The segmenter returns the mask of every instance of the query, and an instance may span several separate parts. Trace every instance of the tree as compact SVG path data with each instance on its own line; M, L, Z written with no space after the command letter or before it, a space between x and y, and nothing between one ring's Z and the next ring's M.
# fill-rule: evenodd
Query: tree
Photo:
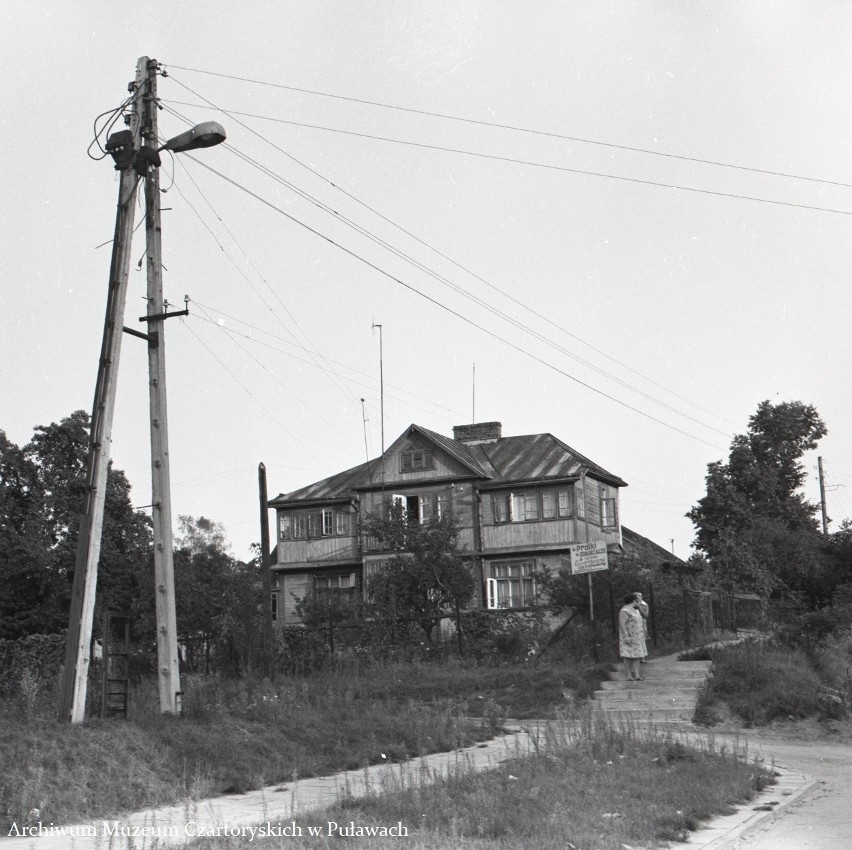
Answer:
M806 501L800 490L805 478L801 458L806 451L813 450L827 431L815 408L800 402L771 403L764 400L750 419L748 434L734 436L727 464L719 461L709 464L706 480L706 495L687 514L696 527L695 547L706 555L715 582L728 591L745 590L757 593L765 598L777 587L812 592L821 567L819 554L820 540L816 518L817 506Z
M401 505L396 504L390 507L387 517L369 517L365 522L367 531L395 553L386 567L369 579L367 590L372 606L383 616L395 620L416 621L422 630L431 644L433 629L449 610L457 616L473 595L475 579L458 546L459 526L454 516L432 517L428 523L409 522Z
M186 650L185 662L190 670L210 672L214 668L221 672L236 675L244 672L253 665L261 647L261 589L259 572L254 564L242 564L232 557L224 528L221 524L202 516L197 518L182 514L178 519L179 530L174 561L177 623L180 639Z
M43 520L42 508L44 495L35 464L0 430L0 585L0 638L13 639L41 631L56 632L63 626L62 613L68 597L68 584L61 575L47 567L47 557L52 545L51 535Z
M0 581L3 585L0 636L13 638L32 633L52 633L66 627L77 545L79 517L84 509L90 420L87 413L78 410L58 423L35 427L32 440L21 449L2 436L0 447L2 528L0 532ZM140 615L153 609L153 578L149 567L151 542L150 519L132 507L130 496L131 487L124 473L111 466L108 476L99 572L95 629L99 626L101 613L107 606Z

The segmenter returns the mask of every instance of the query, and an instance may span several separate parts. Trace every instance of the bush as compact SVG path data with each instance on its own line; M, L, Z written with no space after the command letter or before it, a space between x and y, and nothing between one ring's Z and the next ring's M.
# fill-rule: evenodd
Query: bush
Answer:
M525 611L496 611L474 610L465 612L462 616L462 625L465 654L481 662L494 663L509 661L532 660L551 633L545 622L545 612L539 608Z
M0 696L8 696L17 689L22 677L25 676L37 683L51 683L55 682L63 666L66 640L66 631L58 634L34 634L15 640L0 640Z
M723 702L737 715L750 724L764 724L776 719L801 718L820 714L820 705L817 694L820 687L820 678L805 654L800 650L781 645L747 641L719 649L714 655L713 673L699 702L698 716L707 718L714 703Z

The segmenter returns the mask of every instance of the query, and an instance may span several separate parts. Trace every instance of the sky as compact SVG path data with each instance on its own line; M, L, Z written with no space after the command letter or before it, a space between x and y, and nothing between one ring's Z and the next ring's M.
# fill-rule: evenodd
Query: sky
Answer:
M852 191L852 117L848 96L852 6L842 2L603 2L447 0L311 0L126 4L96 0L6 0L2 34L0 249L0 429L21 446L42 426L92 405L102 332L118 182L111 160L91 146L107 115L123 102L141 55L161 62L159 129L164 140L201 121L218 120L228 132L228 145L162 158L164 294L177 307L189 296L190 317L166 323L169 434L173 512L222 522L237 558L260 538L257 467L266 464L270 498L361 463L413 423L450 435L455 424L500 420L504 436L550 432L630 485L621 491L621 523L686 558L695 531L684 515L703 495L707 463L726 459L732 437L745 432L759 402L802 401L817 408L830 432L805 459L807 497L818 503L817 455L824 461L831 530L852 512L852 405L849 394ZM111 460L128 475L138 507L151 503L145 343L123 337ZM135 233L125 325L136 327L145 307L144 226Z

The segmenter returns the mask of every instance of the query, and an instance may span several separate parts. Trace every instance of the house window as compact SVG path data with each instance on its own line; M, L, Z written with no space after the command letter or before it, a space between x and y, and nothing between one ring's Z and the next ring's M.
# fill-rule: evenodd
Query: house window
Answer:
M540 516L539 493L534 491L532 492L517 494L512 494L512 521L518 522L538 520Z
M391 496L391 506L401 506L403 518L410 523L427 524L436 514L439 519L447 514L448 506L448 497L446 493L432 493L405 495L395 494Z
M448 514L448 496L444 493L438 493L436 497L436 504L437 516L439 520L449 515Z
M430 469L434 468L433 455L432 451L428 449L414 449L400 452L400 472L408 472L425 469Z
M494 523L522 522L573 517L572 492L570 488L550 488L519 493L492 493L492 511Z
M320 534L321 528L321 513L317 511L312 511L307 514L307 536L313 538L321 536Z
M335 532L337 536L349 536L350 532L350 518L348 513L340 511L335 514Z
M535 560L495 563L492 567L493 577L488 582L488 608L516 608L529 606L534 603L536 595L535 568Z
M293 535L294 539L304 539L307 535L307 513L298 513L293 515Z
M617 516L617 503L615 495L616 491L610 487L601 487L600 509L601 511L601 526L604 528L617 528L618 521Z
M576 497L576 501L577 519L585 519L585 493L583 487L577 487L575 491Z
M314 587L317 598L346 600L354 598L357 585L356 574L342 574L320 575L314 577Z
M304 511L279 516L279 531L281 540L315 538L333 536L350 536L349 511L336 511L330 508L320 510Z
M493 519L494 523L505 523L511 521L510 504L511 494L505 493L497 493L492 495Z
M271 595L271 617L273 621L278 621L278 592L273 592Z

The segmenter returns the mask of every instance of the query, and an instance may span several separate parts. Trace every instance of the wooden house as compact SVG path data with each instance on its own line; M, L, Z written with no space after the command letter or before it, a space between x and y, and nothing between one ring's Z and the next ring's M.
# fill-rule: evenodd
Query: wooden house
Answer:
M541 567L556 569L564 565L570 544L602 541L612 548L621 546L618 490L627 484L550 434L503 437L500 422L455 426L453 439L412 423L378 458L271 500L268 505L277 511L277 542L273 560L273 609L276 619L286 623L296 621L295 606L298 600L312 594L334 593L355 599L363 597L368 578L387 563L391 555L361 529L361 517L386 510L394 501L402 504L410 521L423 522L452 512L461 526L460 542L478 577L477 604L483 607L525 607L536 594L534 573Z

